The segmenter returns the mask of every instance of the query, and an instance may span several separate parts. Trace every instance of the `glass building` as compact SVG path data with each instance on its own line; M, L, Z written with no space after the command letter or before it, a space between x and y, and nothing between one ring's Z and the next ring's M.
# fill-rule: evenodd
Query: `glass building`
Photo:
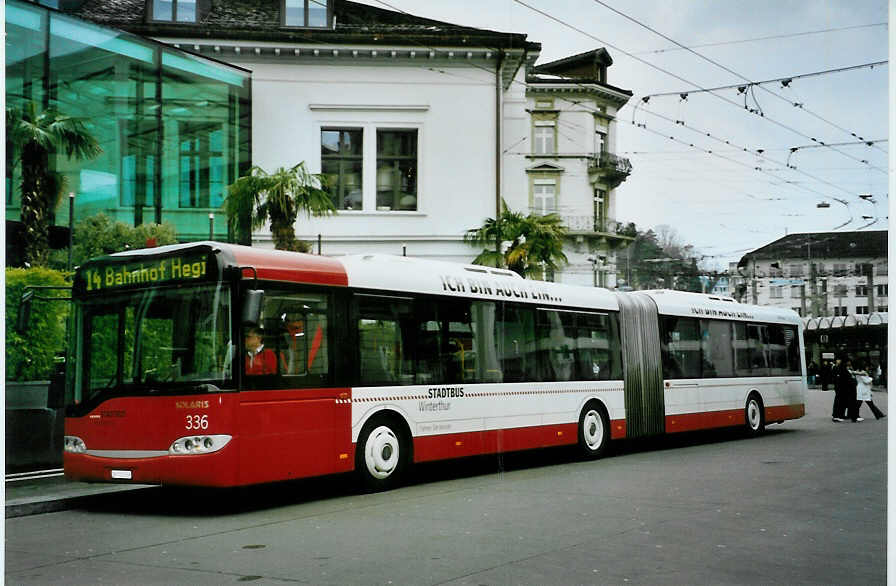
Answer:
M227 186L250 167L251 108L249 71L195 55L132 34L101 27L34 4L9 0L5 2L6 34L6 106L8 110L34 103L38 110L54 107L59 113L84 119L103 151L97 159L73 163L63 155L55 156L55 168L67 178L66 192L75 192L75 221L99 213L132 225L154 222L174 225L179 241L207 239L212 229L209 213L215 213L213 229L215 239L227 240L227 221L220 208ZM6 220L19 220L21 168L16 162L15 145L7 144L6 179ZM55 225L69 226L69 205L63 201L55 212Z

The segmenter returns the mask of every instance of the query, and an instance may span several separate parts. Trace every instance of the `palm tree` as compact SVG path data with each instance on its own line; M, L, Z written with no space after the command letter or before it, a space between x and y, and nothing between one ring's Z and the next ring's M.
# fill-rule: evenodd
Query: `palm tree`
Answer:
M323 190L321 176L309 173L303 162L289 168L278 168L272 175L257 166L251 168L248 175L241 177L228 187L228 193L223 205L230 226L239 242L251 243L251 231L260 228L266 221L270 220L273 241L277 250L309 251L309 246L295 237L295 222L299 213L303 212L310 216L324 216L336 211L327 191Z
M544 277L544 269L555 271L569 262L563 251L563 240L568 230L562 223L562 219L556 214L539 215L530 213L526 216L519 212L510 211L503 201L503 209L498 219L488 218L481 227L468 230L464 237L465 242L486 248L473 260L474 264L499 267L504 266L525 277ZM498 242L502 245L509 241L509 246L502 252L498 253Z
M49 244L48 237L51 220L66 185L66 178L51 165L51 156L61 152L74 161L88 160L96 157L103 151L97 141L89 131L83 120L64 115L51 108L39 112L35 102L27 102L20 110L14 107L7 107L6 115L7 148L19 155L12 163L21 162L21 219L24 229L23 257L25 262L34 266L46 264L49 256Z

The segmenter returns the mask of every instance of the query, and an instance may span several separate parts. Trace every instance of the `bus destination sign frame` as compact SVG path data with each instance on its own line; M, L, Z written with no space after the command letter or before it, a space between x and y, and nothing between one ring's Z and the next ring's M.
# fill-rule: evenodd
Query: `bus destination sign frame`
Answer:
M105 292L135 287L207 281L217 274L217 265L207 253L198 254L149 258L124 262L115 262L91 264L80 271L84 291L88 293Z

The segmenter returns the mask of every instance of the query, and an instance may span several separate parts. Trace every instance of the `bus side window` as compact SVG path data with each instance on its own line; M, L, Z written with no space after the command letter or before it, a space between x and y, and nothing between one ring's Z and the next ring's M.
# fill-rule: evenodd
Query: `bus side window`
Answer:
M701 320L702 353L703 357L704 377L734 377L733 349L732 340L732 327L729 322L716 320Z
M414 384L413 346L408 340L413 334L413 301L406 298L393 298L359 294L355 297L360 361L360 384L365 385L392 384Z
M610 343L609 316L603 315L582 313L577 315L576 368L576 378L580 380L610 380L612 372L612 357L610 349Z
M249 386L260 388L285 388L311 386L317 387L329 384L328 312L329 308L329 295L296 288L283 288L267 286L265 296L264 313L261 317L264 349L274 353L276 366L273 373L268 366L260 372L253 367L254 372L246 373L257 376L264 375L264 379L249 379Z

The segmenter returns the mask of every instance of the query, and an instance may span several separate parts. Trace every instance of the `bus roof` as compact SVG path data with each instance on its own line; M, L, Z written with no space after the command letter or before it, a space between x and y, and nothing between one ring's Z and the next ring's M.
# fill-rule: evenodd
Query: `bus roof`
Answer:
M802 324L798 314L791 310L742 304L728 297L668 290L637 291L629 293L618 293L601 288L566 285L525 279L510 270L393 255L371 254L330 257L207 241L120 252L94 261L167 255L194 250L205 250L220 254L222 266L243 267L243 277L303 283L354 287L373 291L427 294L494 300L510 300L525 303L614 311L619 309L617 295L646 295L655 302L660 314L669 315L777 323Z
M685 317L727 319L737 321L755 321L771 323L782 323L798 325L802 323L798 313L788 309L742 304L729 297L670 290L654 290L640 292L640 294L649 296L656 303L659 313L663 315L672 315Z
M349 286L374 290L383 290L497 300L510 300L527 303L607 310L618 310L618 304L615 294L605 289L571 286L547 282L524 279L512 271L481 266L388 255L369 254L337 257L345 268Z

